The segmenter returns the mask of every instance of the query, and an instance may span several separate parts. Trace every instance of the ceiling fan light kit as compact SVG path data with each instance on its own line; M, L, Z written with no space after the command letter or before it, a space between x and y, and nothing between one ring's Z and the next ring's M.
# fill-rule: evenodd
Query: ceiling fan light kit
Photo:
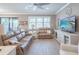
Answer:
M34 3L30 5L29 3L28 8L26 5L25 9L27 10L28 9L32 9L34 11L38 9L43 10L48 10L50 8L46 7L43 7L50 4L48 3Z

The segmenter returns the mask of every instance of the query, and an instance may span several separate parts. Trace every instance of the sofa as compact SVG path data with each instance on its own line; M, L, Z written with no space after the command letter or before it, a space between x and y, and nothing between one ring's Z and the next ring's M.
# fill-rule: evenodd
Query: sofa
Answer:
M78 55L78 46L76 45L62 44L60 46L60 55Z
M40 28L37 33L37 38L40 39L52 39L53 37L50 29L46 28Z
M9 45L16 45L17 46L16 51L17 55L21 55L24 54L25 51L27 51L32 42L32 35L27 35L29 34L25 31L13 31L9 32L9 33L5 35L1 35L2 41L4 46Z

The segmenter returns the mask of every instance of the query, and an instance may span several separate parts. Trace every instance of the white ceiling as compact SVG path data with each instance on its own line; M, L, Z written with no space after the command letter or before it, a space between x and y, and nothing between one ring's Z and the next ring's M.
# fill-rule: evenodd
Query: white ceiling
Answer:
M66 3L52 3L42 6L44 8L48 8L46 9L41 9L37 8L36 10L33 10L34 7L33 6L29 7L29 6L33 4L31 3L0 3L0 13L17 13L18 15L18 13L22 14L20 13L25 14L32 14L37 15L35 14L42 15L44 14L49 15L54 15L59 9L63 7Z

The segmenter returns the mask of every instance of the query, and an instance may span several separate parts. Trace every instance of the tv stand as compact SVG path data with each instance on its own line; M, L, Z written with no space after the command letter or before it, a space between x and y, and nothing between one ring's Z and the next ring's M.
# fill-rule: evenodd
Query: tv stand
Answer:
M59 30L55 30L55 34L57 34L55 36L57 41L60 43L69 44L78 45L79 35L79 33L72 33L66 32Z

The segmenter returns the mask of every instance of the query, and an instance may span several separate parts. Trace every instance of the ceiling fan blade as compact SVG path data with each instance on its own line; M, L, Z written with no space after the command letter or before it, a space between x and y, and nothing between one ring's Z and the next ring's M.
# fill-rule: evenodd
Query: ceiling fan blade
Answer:
M42 9L46 9L44 7L40 6L38 6L38 8Z
M34 3L34 5L36 5L41 6L51 4L49 3Z
M40 9L44 9L46 8L42 7L51 3L34 3L33 5Z

